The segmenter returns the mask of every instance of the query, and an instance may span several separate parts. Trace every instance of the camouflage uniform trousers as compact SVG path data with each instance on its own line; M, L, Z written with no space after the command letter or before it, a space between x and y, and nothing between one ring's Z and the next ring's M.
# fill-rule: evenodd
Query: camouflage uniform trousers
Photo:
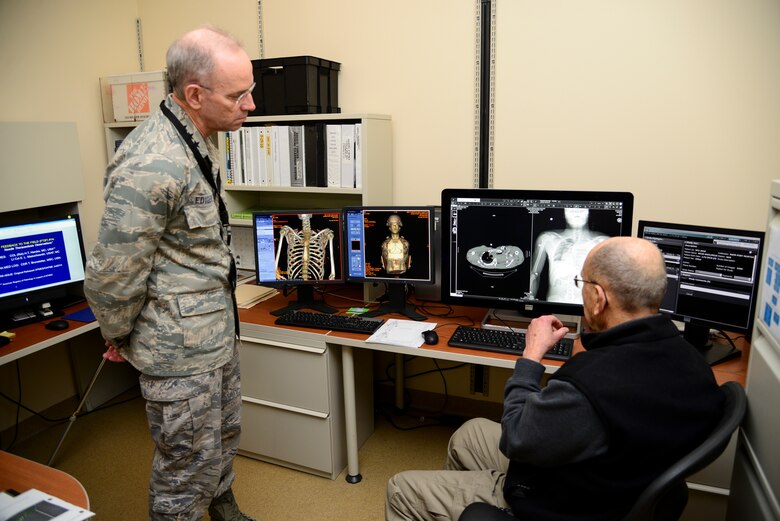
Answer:
M206 373L183 377L157 377L141 375L140 380L141 391L146 401L147 418L155 447L149 490L149 511L151 520L201 521L212 499L227 491L234 480L233 461L239 445L241 409L240 376L238 349L236 348L233 358L224 366Z

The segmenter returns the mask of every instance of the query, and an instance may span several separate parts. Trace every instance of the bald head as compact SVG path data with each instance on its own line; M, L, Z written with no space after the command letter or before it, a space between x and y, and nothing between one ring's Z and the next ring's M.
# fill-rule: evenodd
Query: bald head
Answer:
M602 242L592 249L585 261L583 268L583 277L596 281L610 292L611 302L630 314L643 313L657 313L666 291L667 279L665 264L660 250L651 242L644 239L628 237L613 237Z
M213 26L204 26L186 33L174 42L169 48L166 56L167 74L172 90L179 98L183 99L183 87L190 83L207 84L218 64L217 57L222 53L235 53L242 50L241 42L228 32Z

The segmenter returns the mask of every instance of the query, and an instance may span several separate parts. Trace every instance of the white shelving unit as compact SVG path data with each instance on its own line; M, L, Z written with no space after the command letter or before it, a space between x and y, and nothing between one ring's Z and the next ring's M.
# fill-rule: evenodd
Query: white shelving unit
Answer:
M118 146L118 142L124 139L134 128L140 124L140 122L120 122L116 123L108 123L104 124L107 158L107 164L111 160Z
M334 114L293 115L252 117L246 119L245 126L266 125L284 125L318 123L362 123L362 187L358 189L347 188L228 186L225 176L225 167L221 169L225 188L228 211L231 215L249 208L262 207L277 209L338 208L352 205L391 205L393 196L392 135L391 118L387 115L365 114ZM230 219L233 226L251 226L251 221L242 219ZM218 140L224 166L224 134L220 133Z

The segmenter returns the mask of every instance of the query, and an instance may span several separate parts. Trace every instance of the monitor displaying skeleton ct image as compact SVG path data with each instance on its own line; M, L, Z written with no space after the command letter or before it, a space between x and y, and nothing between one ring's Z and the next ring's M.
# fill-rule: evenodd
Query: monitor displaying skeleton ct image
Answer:
M257 282L261 284L287 283L308 283L343 282L341 268L341 210L307 210L298 212L255 212L254 218Z
M447 302L516 310L581 314L581 293L573 279L580 274L585 258L593 247L609 237L631 235L633 196L625 192L598 192L468 189L448 189L443 191L442 202L444 223L443 266L443 297Z
M297 288L300 307L313 307L313 296L312 285L319 284L344 282L342 259L341 230L341 210L282 210L270 212L253 212L254 241L256 274L256 283L263 285L289 285Z

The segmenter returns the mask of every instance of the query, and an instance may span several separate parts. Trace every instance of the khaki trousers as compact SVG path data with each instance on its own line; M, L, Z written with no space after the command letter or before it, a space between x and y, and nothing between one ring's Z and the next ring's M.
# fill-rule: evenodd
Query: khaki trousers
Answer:
M445 469L430 471L404 471L391 478L387 484L386 521L414 520L419 521L438 521L449 520L456 521L466 506L475 501L486 502L502 508L508 508L502 490L509 461L498 449L501 430L500 424L483 418L468 420L453 434L449 442Z

